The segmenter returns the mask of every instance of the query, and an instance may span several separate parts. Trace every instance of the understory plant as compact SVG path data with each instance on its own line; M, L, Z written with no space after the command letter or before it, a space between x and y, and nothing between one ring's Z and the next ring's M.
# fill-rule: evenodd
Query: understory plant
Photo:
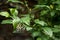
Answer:
M33 8L30 8L28 5L27 1L23 2L19 1L15 0L17 1L10 1L13 2L17 2L22 4L26 6L27 12L26 14L21 14L20 16L22 17L18 17L19 13L18 15L18 11L17 7L15 8L9 8L11 14L10 14L7 12L6 11L0 12L0 15L7 17L10 17L12 19L4 20L3 20L1 24L12 24L14 29L14 31L12 32L16 33L14 32L21 33L25 31L23 30L29 31L27 32L31 33L31 35L33 39L34 40L60 40L60 2L59 4L60 0L36 0L38 3L33 6ZM22 10L21 8L20 10Z

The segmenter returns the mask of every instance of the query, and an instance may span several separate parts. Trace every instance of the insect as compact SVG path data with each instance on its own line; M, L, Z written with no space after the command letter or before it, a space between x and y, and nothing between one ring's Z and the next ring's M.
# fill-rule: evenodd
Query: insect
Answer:
M14 32L19 33L24 33L26 30L25 26L23 24L19 23L16 28L16 31Z

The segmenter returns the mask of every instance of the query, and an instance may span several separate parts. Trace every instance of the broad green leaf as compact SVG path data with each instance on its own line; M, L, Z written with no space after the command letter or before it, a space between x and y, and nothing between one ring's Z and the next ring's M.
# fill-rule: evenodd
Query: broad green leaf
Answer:
M49 36L43 35L42 33L41 38L43 40L49 40Z
M31 18L34 19L34 14L31 14Z
M17 0L9 0L7 1L14 2L20 2Z
M39 7L46 7L46 5L36 5L37 9Z
M38 37L37 40L41 40L42 39Z
M38 2L38 4L46 4L47 2L47 0L37 0Z
M8 12L0 12L1 17L2 16L9 17L10 16Z
M43 30L45 34L50 36L51 38L53 36L53 32L51 28L47 27L44 27Z
M34 7L35 11L36 9L40 9L42 7L46 7L46 5L35 5L35 9Z
M54 5L50 5L50 8L53 9L54 7Z
M17 9L11 8L10 9L11 15L13 16L17 16L18 14L18 13Z
M48 10L42 10L40 15L42 16L46 14L48 14Z
M55 15L55 11L51 11L50 15L53 17Z
M47 23L43 21L41 21L38 19L36 19L35 22L37 24L39 24L43 26L47 25Z
M57 5L56 8L56 10L60 10L60 5Z
M29 26L24 24L24 26L28 32L29 31L33 29L33 28Z
M22 1L16 0L8 0L8 2L14 2L24 4Z
M35 8L34 9L45 8L43 7L50 9L50 7L46 5L35 5Z
M14 29L16 28L20 21L20 18L17 17L13 19L13 23Z
M3 20L1 24L12 24L12 20Z
M60 40L60 38L56 38L55 36L54 40Z
M27 17L22 17L21 19L22 23L24 23L28 25L30 25L30 16L28 15L25 16Z
M60 28L60 25L54 25L54 28Z
M28 31L32 30L32 27L26 27L27 32Z
M40 32L36 31L32 33L32 37L35 37L40 35Z
M60 28L53 28L53 30L52 28L53 32L58 33L56 32L60 32Z
M60 4L60 0L55 0L57 1L53 1L53 4Z

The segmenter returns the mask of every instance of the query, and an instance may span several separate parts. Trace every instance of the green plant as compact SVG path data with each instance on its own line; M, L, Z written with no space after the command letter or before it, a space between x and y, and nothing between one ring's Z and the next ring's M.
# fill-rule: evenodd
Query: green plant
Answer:
M10 19L2 21L2 24L6 24L7 23L11 24L12 23L15 30L17 26L23 24L22 26L24 26L23 29L25 27L27 31L31 33L31 35L33 38L35 40L36 37L36 40L59 40L60 39L60 2L59 4L60 0L49 0L51 1L47 0L42 1L44 0L37 0L38 4L33 6L35 7L31 9L28 7L27 1L26 3L26 0L24 5L27 7L28 12L27 13L29 14L22 15L21 13L20 17L21 16L21 15L25 17L21 17L22 18L18 17L18 13L17 9L11 8L10 9L11 15L8 14L10 13L5 12L1 12L0 15L7 17L11 17L13 19L9 20ZM57 36L58 34L59 36ZM5 14L2 14L3 13ZM37 17L38 16L40 17ZM36 17L38 18L35 18ZM19 25L19 23L20 23L20 24ZM57 34L57 35L56 36L56 34ZM59 38L58 39L58 37L59 37Z

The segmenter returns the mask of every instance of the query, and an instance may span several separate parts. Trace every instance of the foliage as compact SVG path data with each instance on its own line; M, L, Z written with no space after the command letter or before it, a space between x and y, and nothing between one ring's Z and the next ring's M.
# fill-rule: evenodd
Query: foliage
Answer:
M31 8L29 7L27 2L25 1L26 2L22 5L26 6L27 12L27 13L23 15L23 13L19 16L24 16L22 17L18 17L19 14L18 13L17 8L10 8L11 15L7 12L0 12L0 15L7 17L13 18L10 20L4 20L3 19L2 24L8 24L6 23L11 24L9 23L13 24L14 29L16 29L16 28L20 22L21 24L19 25L24 24L21 26L24 26L28 32L30 32L32 37L33 37L34 40L36 37L36 40L60 40L60 4L60 0L36 0L38 3L33 6L33 8ZM24 3L20 1L18 1L18 3L21 2L19 3ZM15 0L14 1L10 0L12 2L14 2ZM22 10L21 8L20 10ZM59 36L57 36L58 34ZM24 10L24 9L23 8L23 10ZM39 15L36 15L37 14ZM38 16L40 17L37 17ZM35 18L36 17L38 18ZM57 35L56 36L56 34L57 34ZM16 1L17 2L17 1L17 0Z

